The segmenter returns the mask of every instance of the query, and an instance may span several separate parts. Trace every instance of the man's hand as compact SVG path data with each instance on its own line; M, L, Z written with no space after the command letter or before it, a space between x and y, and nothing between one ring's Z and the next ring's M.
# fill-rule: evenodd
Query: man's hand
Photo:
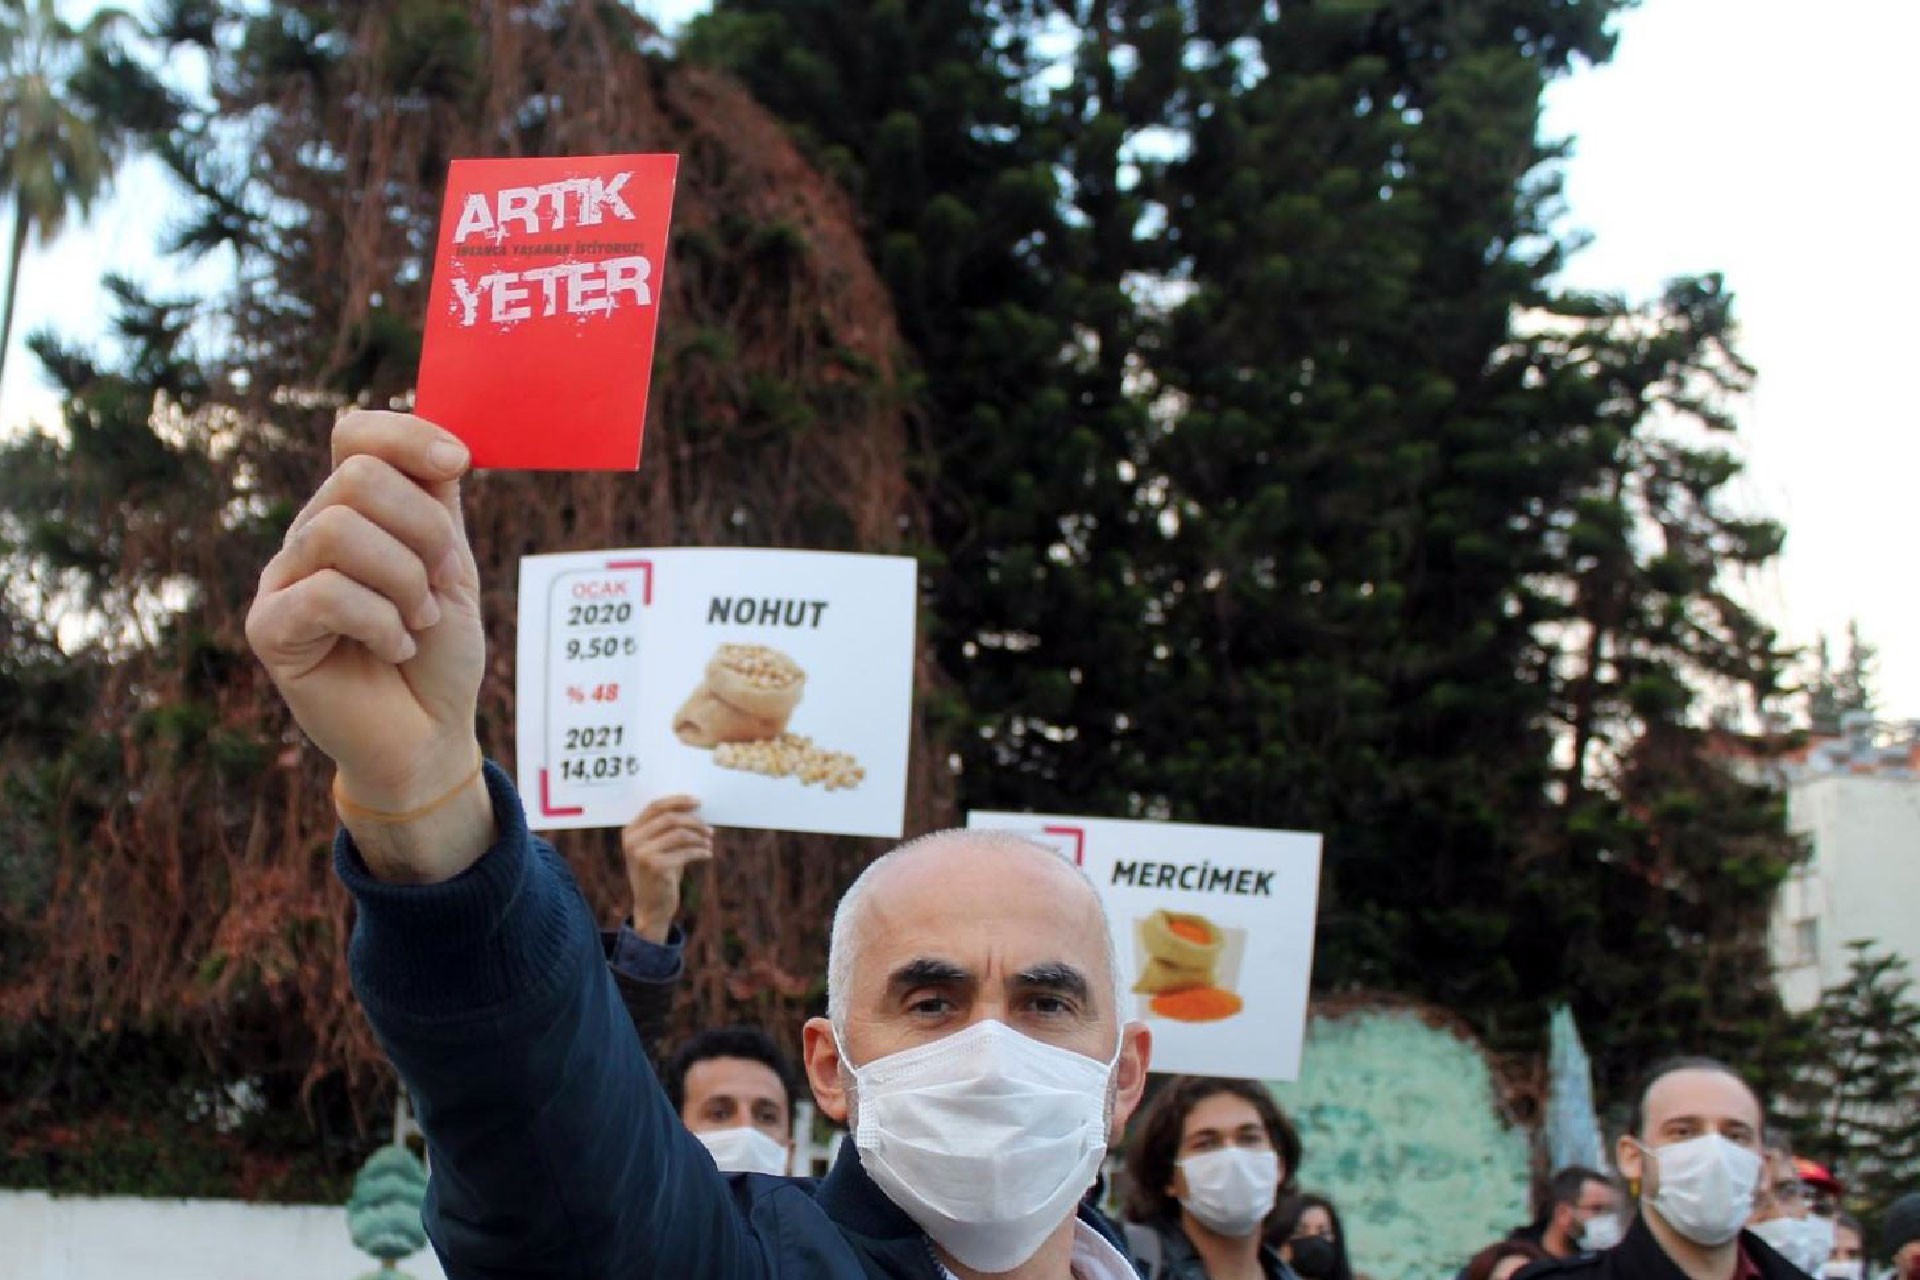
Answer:
M338 791L354 804L342 813L371 872L385 880L430 883L457 876L494 841L490 802L474 768L479 757L474 721L484 653L476 566L464 532L457 484L470 459L464 444L412 415L355 411L337 422L332 439L334 470L293 522L281 551L267 564L247 620L248 639L304 731L338 766ZM448 797L448 802L410 823L369 819L362 810L398 815Z
M697 817L698 799L678 794L654 800L621 831L622 854L633 899L632 908L633 930L642 938L655 943L665 943L678 910L684 873L688 864L713 857L712 829Z

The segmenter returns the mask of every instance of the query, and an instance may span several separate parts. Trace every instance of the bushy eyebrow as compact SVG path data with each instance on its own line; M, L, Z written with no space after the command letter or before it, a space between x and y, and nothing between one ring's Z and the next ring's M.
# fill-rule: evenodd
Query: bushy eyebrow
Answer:
M974 977L965 967L948 960L932 957L916 957L898 967L888 976L887 987L889 993L896 996L920 987L956 988L968 986L974 982Z
M1198 1139L1217 1139L1225 1141L1256 1135L1263 1137L1270 1137L1263 1123L1256 1121L1248 1121L1243 1123L1221 1126L1208 1125L1195 1128L1182 1134L1180 1141L1183 1145Z
M1064 962L1046 962L1025 968L1014 976L1013 984L1016 989L1024 991L1044 991L1069 996L1083 1004L1087 1004L1092 986L1081 969Z
M1662 1128L1678 1125L1689 1125L1704 1128L1714 1127L1721 1122L1707 1116L1694 1113L1688 1113L1666 1117L1660 1122ZM1751 1122L1727 1116L1724 1120L1726 1127L1755 1132L1757 1127Z
M977 981L974 974L963 965L939 957L916 957L897 967L888 977L886 989L895 994L921 987L953 988L970 986ZM1016 990L1053 992L1085 1002L1089 997L1092 985L1082 970L1070 963L1055 961L1032 965L1012 976L1011 984Z

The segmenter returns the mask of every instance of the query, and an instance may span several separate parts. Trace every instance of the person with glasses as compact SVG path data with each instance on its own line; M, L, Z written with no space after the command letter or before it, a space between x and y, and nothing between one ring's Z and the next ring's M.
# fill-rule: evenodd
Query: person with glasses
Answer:
M1805 1274L1820 1277L1832 1251L1835 1231L1832 1217L1813 1213L1814 1191L1802 1178L1786 1137L1776 1130L1769 1138L1749 1229Z

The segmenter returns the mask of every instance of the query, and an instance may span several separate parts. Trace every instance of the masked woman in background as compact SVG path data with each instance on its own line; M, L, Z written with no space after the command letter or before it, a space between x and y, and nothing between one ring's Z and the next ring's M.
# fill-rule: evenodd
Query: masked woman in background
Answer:
M1349 1257L1345 1230L1333 1203L1324 1196L1308 1193L1285 1198L1270 1220L1266 1238L1301 1280L1355 1280Z
M1262 1085L1255 1082L1191 1076L1170 1079L1148 1106L1127 1148L1129 1247L1146 1268L1148 1280L1298 1280L1275 1251L1265 1246L1262 1233L1281 1195L1290 1193L1301 1155L1300 1136Z

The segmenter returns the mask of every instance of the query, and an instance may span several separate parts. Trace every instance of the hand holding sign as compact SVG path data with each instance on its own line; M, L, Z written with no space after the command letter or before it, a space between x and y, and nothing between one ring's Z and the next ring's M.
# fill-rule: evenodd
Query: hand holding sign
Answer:
M470 444L475 467L630 469L638 466L677 158L669 155L454 161L444 204L421 367L418 406Z
M688 865L713 859L713 831L699 816L699 801L692 796L674 795L654 800L621 831L622 856L632 897L631 916L634 932L650 942L665 943L681 901L681 886Z
M459 874L491 841L491 810L478 783L475 714L485 648L480 619L478 575L461 520L457 482L467 462L465 448L431 424L406 415L360 412L344 416L334 429L334 470L292 524L283 548L266 567L247 620L247 637L305 732L338 766L344 814L372 870L383 878L435 881ZM356 822L356 813L402 814L458 794L465 784L463 803L437 804L431 831L416 824Z

